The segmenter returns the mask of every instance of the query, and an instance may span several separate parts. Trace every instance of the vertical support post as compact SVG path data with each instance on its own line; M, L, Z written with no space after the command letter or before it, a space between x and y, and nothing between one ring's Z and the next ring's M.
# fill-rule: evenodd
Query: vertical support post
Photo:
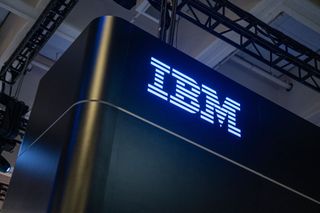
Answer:
M161 0L161 5L160 10L161 16L160 14L160 19L159 36L160 40L166 42L167 32L166 26L168 9L168 4L167 0Z
M169 43L172 47L173 45L175 33L176 19L177 3L178 0L172 0L172 8L171 19L170 26Z

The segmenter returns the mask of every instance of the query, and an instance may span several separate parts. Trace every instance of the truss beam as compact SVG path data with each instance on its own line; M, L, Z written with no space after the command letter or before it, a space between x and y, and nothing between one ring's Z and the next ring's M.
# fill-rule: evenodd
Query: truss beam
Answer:
M184 0L177 6L177 14L208 32L250 55L291 78L319 92L320 92L320 55L309 48L308 48L258 19L249 13L243 10L226 0Z
M28 65L41 49L53 34L63 21L68 14L72 9L78 0L51 0L22 41L14 52L6 62L0 71L0 80L6 83L10 84L14 84L20 75L24 72Z

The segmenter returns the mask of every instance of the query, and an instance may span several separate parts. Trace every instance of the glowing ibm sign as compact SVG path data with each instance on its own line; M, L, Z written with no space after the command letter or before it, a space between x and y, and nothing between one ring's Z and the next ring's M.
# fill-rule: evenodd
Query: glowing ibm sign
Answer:
M220 103L217 92L209 87L203 84L202 83L201 88L196 81L188 76L158 60L152 57L151 58L151 64L155 69L155 75L153 84L148 84L148 88L147 91L153 94L166 101L168 101L178 107L190 113L194 114L200 112L200 118L214 125L214 116L216 116L220 127L227 122L228 132L238 137L241 137L241 130L237 128L236 119L236 112L240 110L240 104L230 98L226 97L222 105ZM163 88L164 84L164 80L166 75L170 75L176 79L176 83L175 94L169 95ZM200 110L200 106L198 98L202 92L205 96L205 108Z

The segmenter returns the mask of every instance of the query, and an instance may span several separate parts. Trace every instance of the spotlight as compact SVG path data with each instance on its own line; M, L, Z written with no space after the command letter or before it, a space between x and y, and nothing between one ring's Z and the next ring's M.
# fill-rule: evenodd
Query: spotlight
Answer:
M27 120L23 117L28 111L28 107L23 102L19 101L14 98L7 95L3 93L0 93L0 168L0 172L10 172L10 164L1 154L4 151L8 152L12 152L17 143L20 143L20 141L16 140L19 135L23 135L27 124Z
M9 163L4 157L0 155L0 172L7 173L5 172L9 172L11 167Z

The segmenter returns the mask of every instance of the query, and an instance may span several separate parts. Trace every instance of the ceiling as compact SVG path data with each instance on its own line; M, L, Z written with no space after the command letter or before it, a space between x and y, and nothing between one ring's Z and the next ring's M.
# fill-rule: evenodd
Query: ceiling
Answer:
M280 75L275 71L238 51L231 46L186 21L181 19L179 23L174 44L176 48L195 58L208 66L213 67L219 72L257 93L315 124L320 126L320 94L319 94L292 80ZM76 6L32 63L32 69L26 76L19 95L19 99L32 106L38 83L41 78L90 22L96 17L107 15L119 16L129 21L153 35L157 35L158 24L155 20L142 13L144 0L138 0L136 7L129 11L116 4L111 0L79 0ZM251 13L260 19L296 39L307 46L317 51L320 49L320 0L241 0L231 0L234 4ZM0 0L0 67L5 62L19 44L47 4L50 0ZM293 88L288 92L284 87L288 82L293 83ZM238 60L239 55L249 63L245 64ZM16 156L9 155L13 163Z

